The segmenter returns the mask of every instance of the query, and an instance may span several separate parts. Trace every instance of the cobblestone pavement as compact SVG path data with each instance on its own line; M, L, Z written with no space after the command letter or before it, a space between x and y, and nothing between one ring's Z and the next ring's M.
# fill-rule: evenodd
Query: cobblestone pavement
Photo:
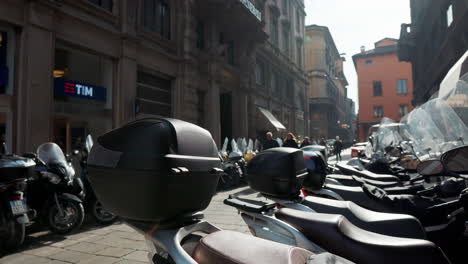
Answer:
M91 222L85 225L79 232L64 236L56 235L46 231L39 231L28 234L23 247L16 252L2 253L0 259L0 263L15 264L42 264L48 263L53 264L76 263L84 264L91 263L108 264L112 263L127 264L137 264L148 263L146 243L143 236L124 224L120 223L104 227L97 226ZM230 194L240 191L245 187L218 193L212 200L209 207L205 212L205 219L209 221L213 224L223 229L233 230L248 233L248 229L240 216L234 208L224 205L223 200Z

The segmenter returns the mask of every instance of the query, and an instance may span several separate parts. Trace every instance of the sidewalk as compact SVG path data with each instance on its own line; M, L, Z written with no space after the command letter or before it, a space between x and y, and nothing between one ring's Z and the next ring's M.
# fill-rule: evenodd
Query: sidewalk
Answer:
M91 263L104 264L118 263L121 264L139 264L148 263L147 253L147 247L144 237L123 223L118 223L105 227L100 227L90 223L79 232L74 234L63 236L52 234L47 231L36 232L28 235L23 246L18 252L0 257L0 263L13 264L57 264L74 263L87 264ZM205 212L205 219L222 229L232 230L246 233L250 232L240 216L234 208L224 205L223 201L230 194L240 191L242 187L234 190L220 193L214 196L209 206Z
M341 154L342 161L347 161L351 159L351 148L347 148L342 151ZM332 155L328 158L328 162L331 164L333 164L337 163L336 159L336 155Z

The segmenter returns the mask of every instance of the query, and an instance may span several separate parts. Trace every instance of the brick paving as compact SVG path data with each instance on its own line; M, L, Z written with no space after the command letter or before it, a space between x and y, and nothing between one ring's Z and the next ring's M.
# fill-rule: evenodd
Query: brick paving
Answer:
M35 230L28 234L22 247L17 252L0 252L0 264L62 264L71 263L88 264L92 263L107 264L115 263L122 264L139 264L148 263L147 253L147 247L144 237L123 223L118 223L105 227L97 226L89 220L79 232L64 236L56 235L44 230ZM249 233L248 229L240 216L234 208L224 205L223 200L230 194L240 191L247 187L243 187L234 190L218 193L213 199L205 213L205 219L222 229L234 230L240 232Z

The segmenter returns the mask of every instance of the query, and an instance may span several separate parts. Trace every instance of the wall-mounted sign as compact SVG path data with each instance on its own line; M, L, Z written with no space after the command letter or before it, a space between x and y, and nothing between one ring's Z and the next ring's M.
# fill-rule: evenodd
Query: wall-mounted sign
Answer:
M107 97L107 93L106 88L100 87L98 86L81 83L74 81L66 80L62 78L54 78L54 94L57 96L71 96L94 100L102 101L106 101Z
M261 13L250 0L239 0L259 21L262 21L262 15Z

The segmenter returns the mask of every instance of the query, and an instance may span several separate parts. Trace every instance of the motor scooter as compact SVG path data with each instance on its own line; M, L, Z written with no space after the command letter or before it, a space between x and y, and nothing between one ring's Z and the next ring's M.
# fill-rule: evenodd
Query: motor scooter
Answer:
M27 182L31 168L35 166L34 160L24 158L14 155L4 155L4 154L0 156L0 247L9 250L13 250L17 248L23 243L25 235L25 226L30 223L30 217L34 217L34 211L29 209L24 196L24 192L26 188Z
M37 219L39 223L49 227L52 232L59 234L64 234L69 233L80 228L83 222L85 215L82 200L84 196L83 185L80 178L75 177L75 172L71 164L66 158L59 146L54 143L49 142L39 146L36 153L28 153L23 155L35 159L36 165L34 168L35 172L28 182L26 193L26 199L29 207L37 211Z

